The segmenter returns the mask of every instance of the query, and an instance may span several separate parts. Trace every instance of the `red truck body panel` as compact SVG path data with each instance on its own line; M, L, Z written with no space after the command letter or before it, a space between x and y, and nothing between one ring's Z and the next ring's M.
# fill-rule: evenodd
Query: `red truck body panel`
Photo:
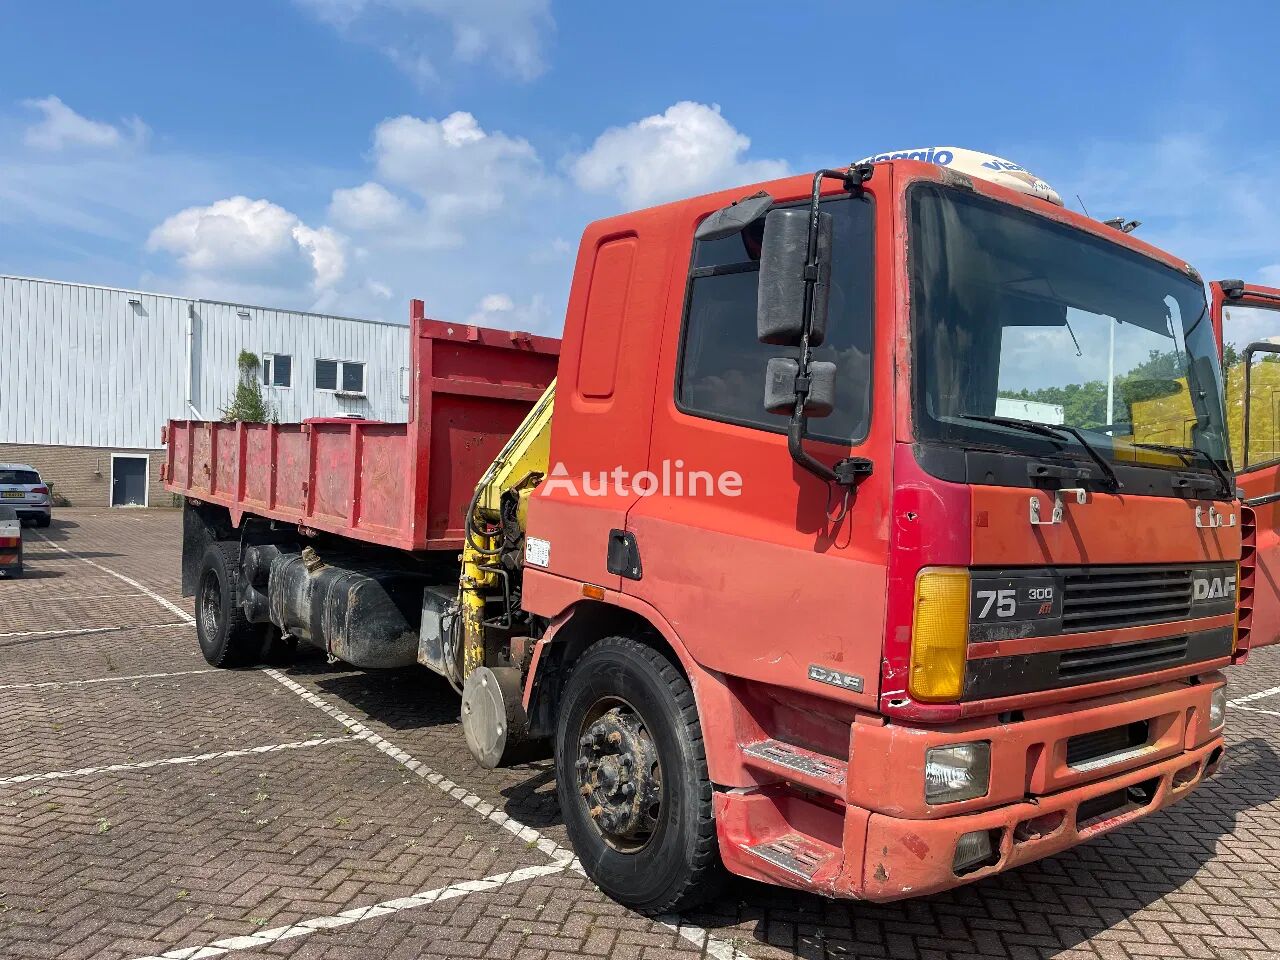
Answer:
M163 439L167 450L162 476L168 490L193 499L227 507L237 525L245 513L360 540L410 550L459 549L464 537L463 519L475 485L555 375L560 345L559 339L426 319L422 301L414 300L407 332L411 341L410 413L408 424L323 417L296 424L259 424L172 420Z

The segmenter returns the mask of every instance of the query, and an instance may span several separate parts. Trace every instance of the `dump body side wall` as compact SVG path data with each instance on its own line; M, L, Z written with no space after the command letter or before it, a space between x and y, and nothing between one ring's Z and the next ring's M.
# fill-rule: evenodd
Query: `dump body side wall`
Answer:
M236 524L245 513L404 550L458 549L464 540L463 517L477 481L555 374L560 345L557 339L426 319L420 301L414 301L409 328L412 366L410 420L405 424L339 419L313 419L300 424L259 424L174 420L165 431L167 454L163 474L167 489L199 501L226 506Z

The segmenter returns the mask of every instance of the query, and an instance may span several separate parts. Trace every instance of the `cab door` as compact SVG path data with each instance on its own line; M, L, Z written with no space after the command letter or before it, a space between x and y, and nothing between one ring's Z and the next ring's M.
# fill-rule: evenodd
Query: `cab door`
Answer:
M1280 289L1245 283L1236 279L1211 283L1211 316L1223 363L1228 426L1237 484L1244 492L1245 503L1255 512L1257 553L1251 637L1251 647L1280 642Z

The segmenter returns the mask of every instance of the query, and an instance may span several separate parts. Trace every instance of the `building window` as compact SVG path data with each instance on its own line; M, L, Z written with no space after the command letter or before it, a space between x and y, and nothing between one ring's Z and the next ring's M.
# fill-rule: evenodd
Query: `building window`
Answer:
M315 386L317 390L364 395L365 391L365 362L338 360L326 360L318 359L315 363Z
M266 386L290 388L292 384L292 367L291 356L266 353L262 357L262 383Z

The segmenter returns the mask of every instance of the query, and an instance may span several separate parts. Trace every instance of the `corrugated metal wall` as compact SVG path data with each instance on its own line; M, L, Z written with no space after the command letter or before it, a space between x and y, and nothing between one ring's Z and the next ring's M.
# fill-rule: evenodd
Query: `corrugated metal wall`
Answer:
M234 392L240 350L292 356L292 387L263 389L281 421L346 414L393 421L405 421L409 404L401 396L402 369L409 365L409 340L406 326L71 284L0 276L0 442L140 448L156 448L161 425L170 418L218 419ZM314 389L315 359L364 361L366 399L343 398ZM188 354L187 337L189 310L192 316L191 411L187 406Z

